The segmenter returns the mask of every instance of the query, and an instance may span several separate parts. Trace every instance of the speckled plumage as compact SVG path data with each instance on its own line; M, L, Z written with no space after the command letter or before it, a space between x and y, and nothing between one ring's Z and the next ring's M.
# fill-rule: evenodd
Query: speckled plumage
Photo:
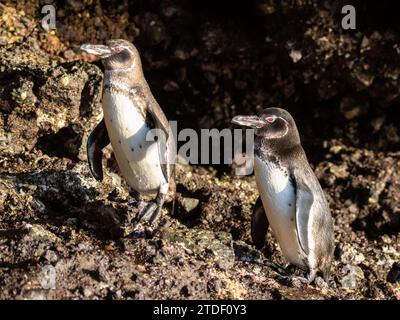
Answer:
M287 111L277 108L269 108L264 110L259 117L250 117L240 116L233 118L233 123L254 128L256 135L255 141L254 168L257 185L260 195L261 201L258 200L253 212L252 225L252 234L253 240L258 247L263 246L268 225L270 225L283 253L288 260L301 268L309 270L308 282L312 282L318 270L322 271L326 281L328 281L333 253L333 223L328 205L323 191L316 177L309 164L304 151L300 143L300 139L296 125L292 117Z
M120 172L132 189L141 193L157 193L156 203L151 203L144 211L139 214L138 220L144 219L151 223L158 219L170 182L174 180L174 165L175 147L174 140L170 126L163 112L154 98L144 77L139 54L132 44L124 40L111 40L105 45L83 45L81 49L101 56L105 71L102 103L104 119L93 132L88 139L88 157L91 170L96 179L102 178L101 157L101 150L107 144L111 142ZM152 132L155 128L159 132ZM159 135L163 133L164 139Z

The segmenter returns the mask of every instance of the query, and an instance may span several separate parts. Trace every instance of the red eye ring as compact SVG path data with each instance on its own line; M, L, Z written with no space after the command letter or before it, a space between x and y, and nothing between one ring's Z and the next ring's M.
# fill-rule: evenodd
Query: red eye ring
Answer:
M118 47L115 47L114 50L114 52L118 53L122 50Z
M269 123L273 123L276 119L276 117L272 116L268 117L266 117L265 120Z

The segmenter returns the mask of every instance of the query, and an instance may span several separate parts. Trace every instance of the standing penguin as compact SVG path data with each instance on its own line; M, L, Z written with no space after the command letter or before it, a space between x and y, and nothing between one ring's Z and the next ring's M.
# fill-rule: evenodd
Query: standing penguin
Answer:
M87 153L90 170L97 180L102 181L103 177L102 164L102 149L111 143L120 172L131 188L140 193L149 194L157 194L155 201L149 203L137 216L137 221L146 221L152 224L159 218L171 180L174 187L174 169L175 143L171 128L164 113L153 96L143 74L140 57L136 48L126 40L109 40L106 45L85 44L80 47L81 50L100 57L105 69L103 88L102 104L104 117L89 136L87 144Z
M254 161L254 169L257 187L260 195L253 210L251 230L252 240L259 249L264 245L269 223L284 255L291 263L303 269L309 270L308 279L300 279L308 284L314 281L318 270L322 271L325 281L328 282L329 278L334 247L333 232L333 223L329 207L323 191L316 177L309 164L301 144L299 134L295 123L291 115L285 110L278 108L267 108L258 116L237 116L233 118L232 123L255 130Z

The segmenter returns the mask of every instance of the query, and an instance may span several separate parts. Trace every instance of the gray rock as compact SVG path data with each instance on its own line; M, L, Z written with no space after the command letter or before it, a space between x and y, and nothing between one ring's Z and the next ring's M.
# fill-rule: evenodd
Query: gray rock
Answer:
M199 256L207 260L214 261L221 269L228 269L233 266L235 259L231 234L224 232L214 232L209 230L197 229L189 229L175 221L168 226L165 226L161 229L162 237L169 241L183 244L186 249Z
M40 241L49 242L53 243L59 241L59 239L57 236L40 225L36 224L26 224L24 229L28 230L28 234L32 241L33 240Z
M357 266L347 265L343 267L342 272L346 274L340 281L343 288L346 289L356 290L358 284L358 280L364 279L364 274L361 268Z
M187 213L188 213L195 209L198 205L199 204L199 200L195 198L184 197L180 197L178 201L180 201L179 202Z

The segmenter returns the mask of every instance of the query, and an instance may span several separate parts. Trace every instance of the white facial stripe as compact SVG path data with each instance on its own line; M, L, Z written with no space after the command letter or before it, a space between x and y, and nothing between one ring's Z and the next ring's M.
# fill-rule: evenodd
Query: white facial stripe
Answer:
M289 125L288 121L281 117L276 117L278 118L285 122L287 125L288 127Z
M134 55L134 53L131 49L130 47L124 46L122 47L127 50L133 55Z
M280 135L275 138L281 138L285 136L286 136L287 132L288 134L289 129L289 125L288 121L281 117L276 117L282 120L286 124L286 128L285 132L281 135Z

